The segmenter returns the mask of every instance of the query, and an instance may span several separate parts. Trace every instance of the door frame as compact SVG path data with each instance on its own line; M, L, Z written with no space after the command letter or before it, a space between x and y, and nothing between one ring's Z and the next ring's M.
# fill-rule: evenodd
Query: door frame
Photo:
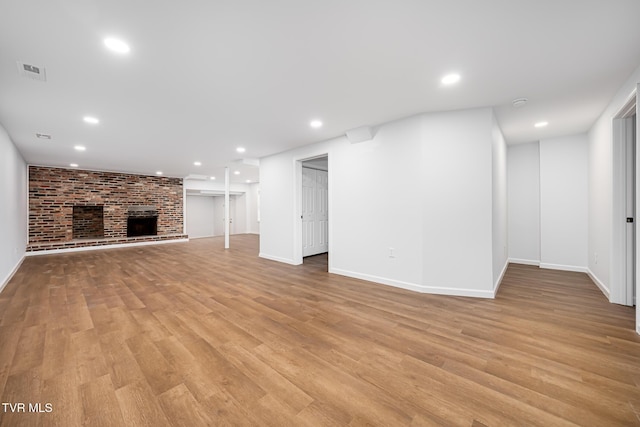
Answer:
M627 289L626 280L627 253L626 232L626 152L626 145L629 139L633 137L631 126L632 117L636 115L637 105L637 92L635 89L629 96L623 106L614 116L612 122L613 195L612 226L613 226L609 302L624 305L633 305L633 297L629 298L631 290ZM635 226L635 264L636 272L640 271L638 267L639 263L638 243L640 227ZM638 181L640 174L636 174L636 187L635 191L636 207L636 216L640 211L637 206L640 202ZM638 162L639 153L636 134L633 142L636 148L636 166Z
M303 161L302 168L303 183L302 204L302 219L303 259L307 257L324 253L328 253L328 228L325 230L327 234L322 237L323 233L323 229L319 224L317 216L319 214L318 209L320 205L317 203L321 195L319 185L319 173L325 174L325 186L328 182L328 170L314 165L310 165ZM314 247L310 250L305 244L309 242L308 228L305 224L304 212L305 206L304 188L305 174L308 176L311 170L314 174L313 181L314 186L313 199L313 235L312 239ZM326 188L327 192L326 196L327 200L326 208L328 208L328 188ZM326 212L327 227L328 225L328 209ZM324 243L320 249L320 243L324 240ZM307 226L309 221L307 218Z
M293 172L294 170L293 206L294 210L293 233L294 248L293 255L293 264L298 265L303 264L303 258L302 217L302 164L306 161L324 157L327 157L328 191L328 247L329 245L328 258L329 268L331 267L332 261L332 223L331 219L332 215L331 190L332 186L331 163L331 158L329 153L325 150L320 150L319 152L302 157L293 158L294 165Z

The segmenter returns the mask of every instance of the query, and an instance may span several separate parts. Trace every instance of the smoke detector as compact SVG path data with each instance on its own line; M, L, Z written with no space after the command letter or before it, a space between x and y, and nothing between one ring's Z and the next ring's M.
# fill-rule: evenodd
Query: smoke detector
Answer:
M46 81L46 71L44 67L36 65L30 64L25 63L17 60L18 71L20 76L29 78L35 80Z
M512 101L512 104L514 108L518 108L522 107L527 104L528 100L527 98L517 98Z

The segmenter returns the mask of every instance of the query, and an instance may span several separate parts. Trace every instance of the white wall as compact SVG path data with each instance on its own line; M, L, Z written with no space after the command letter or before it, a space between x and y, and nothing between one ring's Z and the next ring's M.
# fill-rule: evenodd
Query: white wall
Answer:
M236 194L230 196L231 204L234 206L235 212L233 219L232 233L236 234L249 233L259 233L258 216L258 192L258 183L252 184L230 184L230 191ZM211 195L207 196L187 196L186 199L190 197L208 197L212 199L214 222L212 234L216 236L224 235L224 197ZM208 180L197 180L185 179L184 183L185 195L188 190L213 191L224 193L225 187L223 182ZM189 207L185 202L185 208L187 211L185 217L185 223L188 228Z
M606 287L610 286L612 241L613 171L613 160L612 156L613 138L612 119L623 106L640 81L640 66L619 90L608 106L590 130L588 134L589 148L589 259L588 267L592 275ZM597 264L595 260L595 254L599 254Z
M296 229L298 213L295 208L296 194L295 190L296 160L314 157L329 153L330 145L327 141L311 145L294 150L260 159L260 257L297 265L300 261L296 255L296 246L299 241L301 245L300 230ZM329 208L329 220L330 234L332 229L331 212L333 207L331 199L332 193L331 171L329 177L329 195L330 199ZM331 170L331 156L328 163ZM331 261L332 254L330 252L329 256Z
M379 127L373 140L352 145L344 137L333 141L329 158L329 227L329 252L332 257L330 271L345 275L414 289L421 286L422 235L423 221L422 215L421 170L421 163L424 116L416 116ZM394 258L390 257L390 247L394 252Z
M11 276L19 265L25 254L28 240L27 227L27 168L25 162L9 137L5 129L0 124L0 200L4 201L0 205L0 290L5 286Z
M422 161L420 165L423 172L423 184L413 189L422 195L423 209L422 219L423 229L422 239L423 253L422 263L423 275L422 283L430 292L479 296L493 296L492 191L492 175L493 116L492 109L479 109L424 115L424 137Z
M329 265L331 272L425 292L493 297L493 160L492 153L494 120L492 110L486 108L454 112L422 115L379 126L373 140L353 145L342 137L261 159L260 177L261 193L261 234L260 257L296 264L301 260L297 185L297 161L328 153L329 173ZM500 164L500 142L497 138L496 165ZM504 173L498 166L496 174ZM500 193L501 183L495 190Z
M587 272L588 222L588 142L586 134L540 140L540 201L541 267Z
M507 186L507 146L503 135L494 116L492 128L492 168L493 172L492 177L492 212L493 216L492 225L493 261L493 281L495 290L499 286L508 265L508 209Z
M233 219L234 230L235 234L243 234L247 233L247 218L249 214L247 210L247 196L245 192L241 195L237 195L233 197L235 205L235 216L231 219Z
M509 258L511 262L539 265L540 261L540 159L539 142L524 144L508 146L508 222Z
M191 195L186 197L187 214L186 215L187 233L190 238L210 237L214 235L214 198L206 196L197 196Z
M253 184L249 185L249 189L247 193L247 221L246 232L253 234L260 234L260 226L259 215L260 203L259 199L260 195L260 187L258 182Z
M622 107L640 82L640 67L638 67L621 87L588 133L589 149L589 220L588 231L589 237L588 266L590 275L606 291L611 289L612 279L612 258L615 252L612 246L613 234L613 205L614 201L613 188L613 138L612 119ZM637 305L636 331L640 334L640 306Z

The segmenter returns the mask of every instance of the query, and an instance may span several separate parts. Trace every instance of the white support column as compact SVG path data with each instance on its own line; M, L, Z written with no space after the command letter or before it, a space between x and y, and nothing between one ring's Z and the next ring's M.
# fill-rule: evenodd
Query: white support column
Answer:
M225 229L225 249L229 249L230 245L229 243L230 223L229 224L230 218L230 207L229 205L230 201L229 186L230 188L229 181L229 168L225 166L225 198L224 209L225 225L224 223Z
M184 184L184 178L183 180L183 230L183 234L187 235L187 192L186 188Z

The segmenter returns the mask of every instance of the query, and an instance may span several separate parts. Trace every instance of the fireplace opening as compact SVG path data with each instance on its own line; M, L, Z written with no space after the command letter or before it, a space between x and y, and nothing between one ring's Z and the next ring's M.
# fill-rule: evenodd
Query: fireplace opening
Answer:
M152 206L134 206L129 208L127 222L127 237L147 236L152 235L157 235L157 220L158 214L156 209Z
M73 239L81 239L104 238L104 211L103 206L89 205L75 205L73 208L72 225Z

